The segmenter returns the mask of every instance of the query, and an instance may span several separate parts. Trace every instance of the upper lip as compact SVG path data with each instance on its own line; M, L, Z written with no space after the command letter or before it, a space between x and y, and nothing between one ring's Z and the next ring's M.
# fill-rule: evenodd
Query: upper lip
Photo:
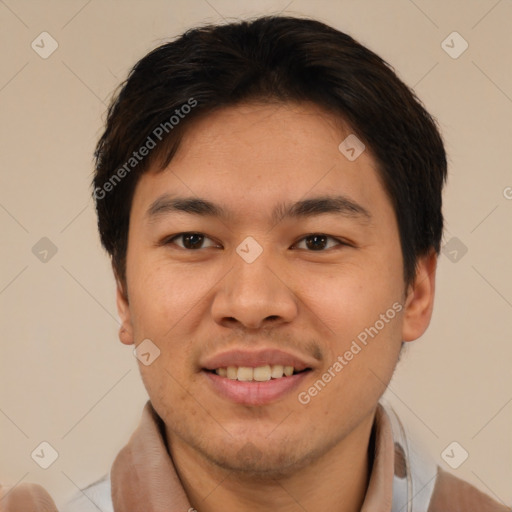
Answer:
M204 369L211 370L230 366L241 367L256 367L268 365L272 365L293 366L296 371L301 371L314 366L306 360L308 359L281 350L269 348L249 351L237 349L226 351L206 358L201 364Z

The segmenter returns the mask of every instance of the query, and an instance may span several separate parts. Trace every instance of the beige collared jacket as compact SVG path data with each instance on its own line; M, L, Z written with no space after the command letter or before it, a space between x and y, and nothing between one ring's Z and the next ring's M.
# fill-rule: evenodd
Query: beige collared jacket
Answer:
M368 487L361 512L511 512L512 508L496 501L469 484L446 471L417 452L398 417L391 407L378 403L374 424L375 454ZM172 460L165 446L163 422L148 401L144 407L140 423L127 444L118 454L109 473L82 490L62 508L60 512L189 512L195 510L191 505L179 480ZM45 489L36 484L23 483L12 487L0 487L0 512L58 512L55 503Z

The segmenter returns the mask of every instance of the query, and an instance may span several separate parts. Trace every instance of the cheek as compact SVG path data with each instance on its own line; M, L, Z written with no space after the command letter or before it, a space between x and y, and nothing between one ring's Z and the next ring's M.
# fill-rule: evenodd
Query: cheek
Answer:
M191 399L191 395L186 390L186 386L181 384L184 378L182 372L181 365L170 366L166 356L163 352L162 355L149 366L139 365L141 377L145 388L152 401L154 407L161 417L166 419L166 423L170 426L174 422L178 421L184 416L188 416L193 417L197 412L197 405L195 401ZM177 415L176 411L183 411Z
M136 315L133 328L143 327L153 332L155 336L164 334L170 330L188 314L198 307L200 299L213 284L214 280L209 278L199 267L191 266L179 266L157 259L146 258L139 261L134 259L129 287L131 291L131 309Z
M396 302L402 300L403 288L402 284L401 269L387 268L377 264L373 265L362 263L357 265L345 266L323 273L302 272L298 286L300 297L328 332L332 338L343 340L354 337L360 332L374 323Z
M130 308L131 306L132 322L136 344L145 339L153 341L160 350L160 355L151 366L140 365L141 374L147 388L152 387L157 395L161 392L159 387L163 386L166 394L180 395L180 383L193 377L195 371L193 351L199 328L208 314L208 302L211 298L209 292L222 275L213 268L209 269L192 264L180 265L166 261L162 258L147 258L132 259Z
M332 271L327 276L312 279L310 275L302 278L301 282L309 297L308 307L313 313L312 317L326 335L323 345L326 355L324 373L330 369L336 375L315 406L319 411L339 408L340 412L350 406L370 404L377 400L384 390L391 377L396 364L401 343L403 284L401 259L393 261L377 258ZM344 406L338 399L343 396Z

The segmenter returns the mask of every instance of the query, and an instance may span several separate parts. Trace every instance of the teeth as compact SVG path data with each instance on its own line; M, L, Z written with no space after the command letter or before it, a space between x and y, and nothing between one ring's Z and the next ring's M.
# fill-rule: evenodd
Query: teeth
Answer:
M271 377L274 378L281 378L283 375L284 371L284 367L281 365L273 365L271 371Z
M272 365L266 365L254 368L250 367L238 367L230 366L226 368L219 368L215 370L216 374L222 377L227 377L228 379L242 381L254 381L263 382L275 379L293 375L294 371L294 366Z
M254 368L253 373L253 379L256 381L267 381L271 379L271 368L268 364L266 366Z
M240 381L249 381L253 380L253 368L249 367L238 367L237 378Z
M294 370L293 366L285 366L284 369L284 373L286 376L290 376L292 375Z
M228 373L227 368L220 368L216 370L216 372L219 376L223 377L227 377Z

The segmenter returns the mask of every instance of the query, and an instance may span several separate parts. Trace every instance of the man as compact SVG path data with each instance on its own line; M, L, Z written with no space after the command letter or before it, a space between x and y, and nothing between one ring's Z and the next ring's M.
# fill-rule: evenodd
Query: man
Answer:
M151 52L137 64L111 106L104 133L98 145L94 189L101 240L110 255L116 280L121 343L134 346L148 398L139 426L106 476L89 487L67 506L66 511L111 510L118 512L155 510L214 512L277 510L290 511L504 511L508 509L426 459L420 461L394 411L379 402L397 364L403 344L421 337L431 319L435 287L435 273L443 226L441 191L446 178L446 154L434 120L383 60L345 34L314 20L267 16L251 21L195 29ZM7 510L23 498L27 510L51 510L51 499L39 488L26 487L7 496Z

